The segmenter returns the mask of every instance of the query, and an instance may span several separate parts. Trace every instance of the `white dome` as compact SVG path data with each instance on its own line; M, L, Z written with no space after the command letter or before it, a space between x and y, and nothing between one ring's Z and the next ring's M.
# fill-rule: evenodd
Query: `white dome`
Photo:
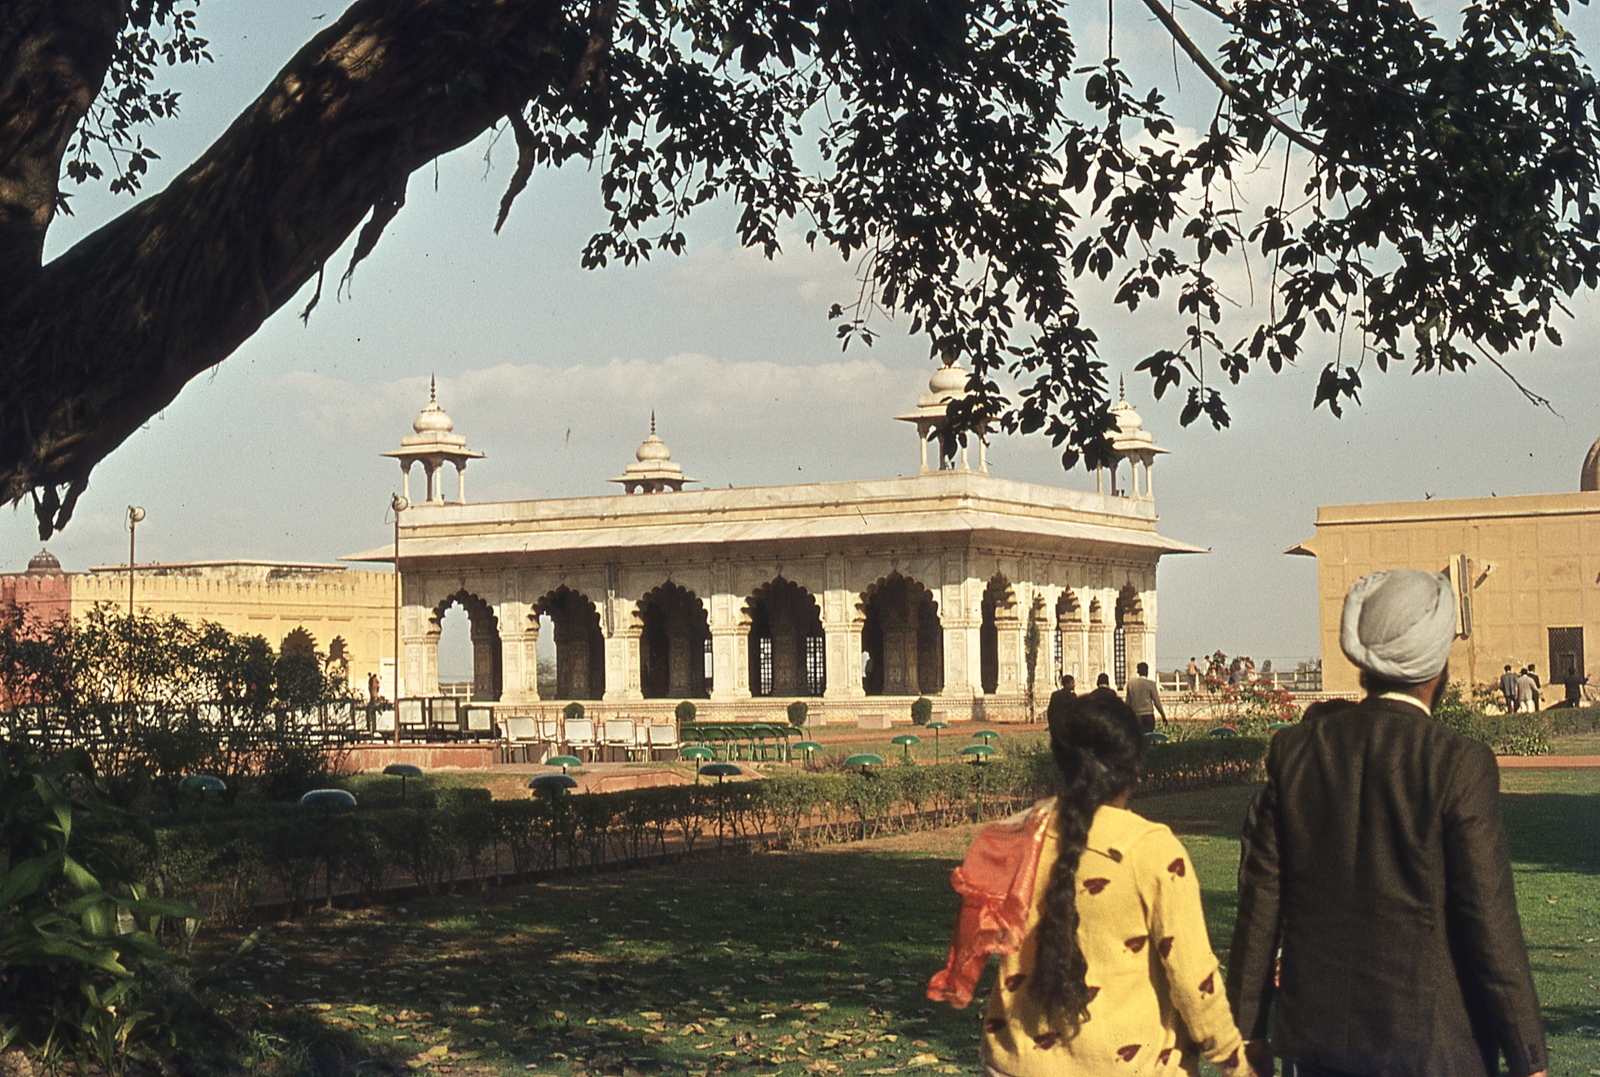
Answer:
M445 411L435 401L430 400L429 404L423 408L413 423L413 429L417 434L440 433L448 433L453 430L453 422Z
M672 455L670 450L653 430L636 450L636 460L641 463L660 462L670 461Z
M929 389L931 394L942 395L949 393L960 393L965 390L969 377L968 372L958 364L953 363L938 369L929 380Z
M1134 408L1126 399L1122 397L1111 409L1112 413L1116 420L1119 431L1125 434L1132 434L1142 430L1142 419Z
M403 447L434 446L464 448L466 443L464 437L453 434L453 421L436 400L436 384L430 379L430 399L413 422L414 434L402 436L401 443Z

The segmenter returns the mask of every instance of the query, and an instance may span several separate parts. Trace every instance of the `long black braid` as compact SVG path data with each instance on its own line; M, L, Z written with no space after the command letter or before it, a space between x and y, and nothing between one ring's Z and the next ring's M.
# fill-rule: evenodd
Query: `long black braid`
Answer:
M1096 809L1136 783L1147 745L1135 713L1110 690L1100 689L1075 699L1051 728L1051 749L1063 782L1057 805L1058 853L1042 904L1034 971L1028 988L1042 1005L1064 1018L1074 1035L1087 1016L1091 993L1085 980L1088 965L1077 938L1076 875Z

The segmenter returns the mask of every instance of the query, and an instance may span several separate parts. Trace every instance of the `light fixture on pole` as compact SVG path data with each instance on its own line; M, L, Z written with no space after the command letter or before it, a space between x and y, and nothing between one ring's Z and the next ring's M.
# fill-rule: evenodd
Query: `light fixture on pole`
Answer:
M394 742L397 747L401 742L401 732L399 712L400 680L400 608L401 590L399 557L400 517L410 506L409 499L398 493L393 493L391 503L394 519L394 558L393 562L394 584L393 637L394 659L393 670Z
M130 505L127 508L127 526L130 535L129 570L129 619L131 624L134 613L134 591L135 537L136 525L146 519L146 511L141 507Z

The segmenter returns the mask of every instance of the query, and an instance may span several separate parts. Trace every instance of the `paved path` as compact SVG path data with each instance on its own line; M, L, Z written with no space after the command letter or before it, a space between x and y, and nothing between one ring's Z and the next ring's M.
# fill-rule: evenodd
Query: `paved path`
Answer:
M1543 756L1523 756L1497 757L1497 761L1501 769L1600 769L1600 755L1545 755Z

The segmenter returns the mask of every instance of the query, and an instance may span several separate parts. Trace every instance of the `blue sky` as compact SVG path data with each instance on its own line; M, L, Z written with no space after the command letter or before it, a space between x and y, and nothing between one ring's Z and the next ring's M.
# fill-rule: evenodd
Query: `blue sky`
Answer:
M471 500L598 494L630 457L655 409L662 434L688 472L714 486L905 475L917 465L914 435L891 417L911 403L932 372L925 345L891 323L875 348L840 351L826 307L851 292L848 266L795 240L774 263L734 247L729 217L715 207L691 221L689 253L638 267L582 271L577 252L602 220L594 176L579 168L537 174L499 237L491 229L513 155L483 139L411 178L407 205L339 303L326 296L307 327L296 316L305 296L285 307L231 358L200 379L97 469L71 526L48 544L70 570L126 558L123 507L139 503L150 513L139 534L140 561L244 557L324 561L383 542L397 466L377 454L396 446L438 375L440 399L472 446L489 455L468 469ZM1317 504L1574 490L1583 453L1600 433L1600 355L1595 302L1581 298L1563 346L1513 358L1518 377L1554 401L1560 416L1531 407L1493 370L1420 378L1368 369L1366 403L1340 420L1310 406L1320 361L1278 376L1253 376L1232 391L1233 428L1178 427L1178 400L1155 402L1132 366L1176 326L1166 307L1121 314L1091 288L1081 298L1101 331L1101 355L1128 377L1128 393L1168 456L1154 476L1163 532L1214 552L1166 560L1161 568L1158 649L1163 667L1216 648L1282 662L1317 654L1314 561L1280 552L1312 534ZM203 0L199 19L217 63L175 73L183 115L146 136L162 154L146 187L153 192L212 141L298 47L341 9L338 0ZM1092 475L1062 472L1050 444L1039 438L999 438L989 455L996 475L1092 490ZM50 237L52 257L131 202L82 188ZM1118 21L1130 65L1171 79L1170 46L1129 5ZM0 517L0 570L15 571L40 547L27 506ZM1216 100L1191 69L1180 66L1179 121L1199 122ZM1093 5L1078 40L1104 41L1103 7ZM1593 16L1585 6L1573 18L1580 41L1593 41ZM1278 183L1266 174L1245 179L1245 196ZM1247 305L1251 283L1239 273L1228 286Z

